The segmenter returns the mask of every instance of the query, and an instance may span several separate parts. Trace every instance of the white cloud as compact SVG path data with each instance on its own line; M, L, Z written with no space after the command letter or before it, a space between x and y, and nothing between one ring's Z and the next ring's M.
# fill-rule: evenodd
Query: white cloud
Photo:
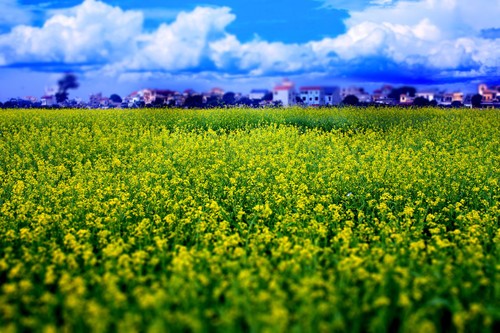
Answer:
M156 31L151 34L146 34L141 37L142 48L130 59L126 59L124 63L120 64L136 70L145 69L176 70L188 69L196 67L207 57L208 46L210 42L223 38L225 35L225 28L235 19L235 15L230 12L230 8L226 7L217 8L201 7L197 7L191 12L181 12L173 23L169 24L162 24Z
M292 73L314 68L318 66L318 59L311 48L307 45L290 44L286 44L278 42L271 43L264 41L256 40L246 43L239 42L235 36L227 34L226 38L210 43L211 58L217 67L221 69L232 69L238 71L245 71L252 75L262 75L270 73Z
M119 8L110 6L96 0L86 0L80 5L65 14L58 14L47 20L41 28L23 25L17 26L8 34L0 35L0 49L10 63L25 62L60 62L69 63L106 62L120 57L123 52L132 52L136 36L142 32L143 17L140 12L130 11L123 11Z
M333 53L346 60L362 57L384 57L391 61L410 66L416 65L445 70L474 70L478 67L485 69L499 65L494 59L500 58L500 43L496 39L488 40L480 38L481 30L495 28L499 25L500 0L477 0L473 2L466 0L421 0L419 1L400 1L387 8L371 6L362 10L350 12L350 18L346 20L347 32L335 38L327 38L311 44L317 54L323 56Z
M498 18L500 14L500 0L428 0L410 1L409 0L396 2L393 6L387 8L383 8L376 6L370 7L360 11L354 11L350 12L350 18L346 20L346 26L351 27L364 22L373 22L380 23L389 22L394 24L407 25L411 26L417 24L424 19L428 19L433 24L446 34L446 37L452 38L456 38L477 33L482 29L500 27L500 21Z
M275 74L312 72L349 73L349 64L355 62L362 65L362 59L381 59L401 65L402 70L420 67L429 68L437 73L451 73L458 76L465 76L469 73L486 73L499 66L500 44L497 39L486 39L481 37L481 30L498 28L497 18L500 13L500 0L475 0L473 4L467 0L416 0L412 1L370 0L362 2L328 0L329 5L363 4L359 6L351 5L350 17L346 21L347 32L336 37L300 44L271 43L257 38L249 42L242 42L234 35L227 33L227 27L237 18L228 7L198 7L189 12L180 12L171 24L163 23L154 32L146 32L144 26L144 14L139 11L125 11L96 0L86 0L79 6L58 12L47 20L41 28L23 25L15 27L10 33L0 35L0 65L35 62L76 64L80 63L97 64L101 73L110 76L118 76L133 72L211 72L232 75L266 76ZM169 10L162 14L173 15Z

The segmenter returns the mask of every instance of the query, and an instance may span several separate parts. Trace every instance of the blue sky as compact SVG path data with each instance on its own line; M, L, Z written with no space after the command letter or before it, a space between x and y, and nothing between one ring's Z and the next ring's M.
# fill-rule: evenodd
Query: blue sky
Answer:
M86 98L92 92L127 94L142 87L183 89L190 87L201 90L216 86L245 92L252 88L270 88L283 77L288 77L300 84L330 84L347 85L358 84L373 87L386 83L395 85L406 84L453 89L460 87L473 87L480 82L500 83L500 0L310 0L268 1L205 0L163 1L68 0L58 1L0 0L0 101L15 96L41 96L45 87L54 85L64 71L76 72L82 86L70 95Z

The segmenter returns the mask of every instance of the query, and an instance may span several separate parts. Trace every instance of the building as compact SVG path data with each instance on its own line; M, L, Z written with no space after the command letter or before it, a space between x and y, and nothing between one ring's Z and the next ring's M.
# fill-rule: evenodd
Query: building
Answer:
M378 103L382 103L386 102L389 98L389 96L393 90L393 87L389 85L384 85L379 89L377 89L373 91L372 97L372 101ZM390 100L393 101L393 99Z
M300 98L303 104L310 106L323 106L325 102L325 91L323 87L317 86L307 86L305 87L301 87L300 90Z
M44 95L40 98L41 105L44 106L51 106L57 104L56 96L56 89L54 88L47 88L46 86Z
M222 98L225 92L222 88L214 87L208 93L209 96L214 96L220 98Z
M98 94L94 94L90 95L89 100L89 106L92 108L98 108L102 107L106 108L109 107L110 103L110 102L109 98L105 97L102 96L102 93L96 93Z
M340 104L341 100L340 93L340 88L336 87L310 86L300 87L300 99L303 104L310 106L315 106L336 105Z
M325 97L325 104L326 106L339 105L342 101L342 99L340 93L340 88L338 87L324 87Z
M300 97L296 92L294 83L288 80L284 80L281 85L275 86L273 90L273 102L277 103L281 102L282 106L291 106L297 104L297 97Z
M488 103L488 102L492 102L499 99L500 97L500 86L490 88L485 84L480 84L478 87L478 94L482 96L483 97L482 101Z
M434 95L434 99L437 103L439 105L446 106L450 106L454 102L464 103L464 94L461 92L446 93L440 92L442 93L437 93Z
M402 94L401 93L399 102L400 104L409 105L413 104L415 97L412 97L408 94Z
M428 101L432 101L435 100L436 94L435 92L427 92L423 91L425 92L417 92L415 95L415 97L421 97L427 99Z
M45 95L40 98L41 104L43 106L52 106L56 104L56 97L53 95Z
M132 107L138 105L142 102L143 102L143 98L140 91L135 91L131 93L123 99L123 103L125 103L129 106L127 107Z
M364 88L356 87L349 87L347 88L342 88L340 93L342 100L346 97L350 95L356 96L358 99L360 103L370 103L372 100L371 95L365 92Z

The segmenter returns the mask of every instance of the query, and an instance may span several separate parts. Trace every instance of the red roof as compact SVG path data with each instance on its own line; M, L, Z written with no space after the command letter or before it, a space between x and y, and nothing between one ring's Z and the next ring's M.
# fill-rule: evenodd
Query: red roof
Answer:
M288 90L286 91L293 89L293 86L277 86L273 89L276 91L283 90Z
M300 89L301 91L308 90L323 90L324 88L320 86L304 86L306 87L301 87Z

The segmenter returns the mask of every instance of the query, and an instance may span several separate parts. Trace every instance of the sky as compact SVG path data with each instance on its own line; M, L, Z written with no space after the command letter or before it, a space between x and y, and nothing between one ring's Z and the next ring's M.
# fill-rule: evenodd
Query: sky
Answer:
M184 89L207 90L216 86L228 90L247 92L253 88L271 88L284 77L304 85L359 85L372 88L385 84L451 89L473 89L480 82L500 84L500 0L291 0L283 1L261 0L246 1L226 0L141 1L135 0L66 0L60 1L0 0L0 101L11 97L42 96L46 87L54 86L66 71L78 75L80 88L70 92L70 97L88 98L88 94L101 92L105 95L117 93L123 96L141 88Z

